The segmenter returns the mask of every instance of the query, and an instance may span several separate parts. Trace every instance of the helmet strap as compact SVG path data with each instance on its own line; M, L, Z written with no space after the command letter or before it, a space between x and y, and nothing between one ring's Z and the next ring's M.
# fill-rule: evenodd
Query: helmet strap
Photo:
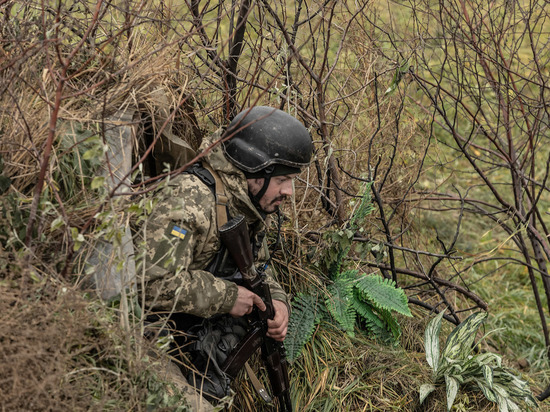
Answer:
M266 192L269 186L272 175L274 170L274 166L268 166L264 171L264 177L263 175L264 182L262 187L257 194L253 195L249 190L249 196L257 210L263 213L259 202Z

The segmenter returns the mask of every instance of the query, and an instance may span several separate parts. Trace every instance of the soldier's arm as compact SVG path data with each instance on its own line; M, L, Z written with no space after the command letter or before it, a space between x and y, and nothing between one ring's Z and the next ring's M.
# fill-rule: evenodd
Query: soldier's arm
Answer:
M156 310L184 312L203 317L207 317L221 313L229 313L237 301L238 289L234 283L217 278L207 271L196 268L205 266L212 255L210 248L215 250L216 234L216 225L213 193L193 176L183 175L172 185L171 190L166 190L148 220L144 231L146 239L145 280L144 292L148 308Z

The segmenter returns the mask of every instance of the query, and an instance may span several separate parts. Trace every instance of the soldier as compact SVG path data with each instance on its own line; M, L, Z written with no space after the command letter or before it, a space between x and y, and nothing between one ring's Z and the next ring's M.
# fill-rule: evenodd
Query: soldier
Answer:
M158 313L147 319L172 326L177 352L185 352L202 375L197 375L189 368L181 368L190 384L214 400L229 394L229 383L220 372L218 364L237 343L247 329L243 316L251 313L254 307L264 312L265 305L260 297L240 285L240 274L220 241L218 229L230 217L243 215L248 225L255 261L263 267L270 260L264 236L266 216L278 211L280 204L293 193L293 180L304 166L309 163L313 147L309 132L297 119L282 111L270 107L258 106L239 113L226 130L219 131L203 142L201 149L205 150L221 139L223 143L214 147L202 160L169 182L157 196L158 202L147 223L146 232L147 251L145 270L144 294L148 313ZM268 321L268 336L282 342L286 335L290 309L288 297L269 272L267 268L267 279L273 300L275 318ZM205 353L206 341L211 345L213 338L223 342L227 349L217 354Z

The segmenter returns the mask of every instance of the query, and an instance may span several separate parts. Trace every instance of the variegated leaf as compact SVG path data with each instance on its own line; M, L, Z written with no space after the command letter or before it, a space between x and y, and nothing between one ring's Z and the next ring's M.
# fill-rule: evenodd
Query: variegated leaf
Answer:
M457 380L454 377L450 376L445 376L446 386L447 408L448 411L450 411L458 392L459 384Z
M485 382L482 381L478 379L475 379L475 381L487 399L492 402L497 402L497 399L495 394L492 389L485 385Z
M530 395L523 398L523 399L526 404L530 407L534 409L536 409L538 406L536 400L532 395L533 394L528 394Z
M436 388L436 386L432 384L422 384L419 391L420 393L420 404L422 404L429 394L433 392Z
M498 355L494 353L490 352L487 352L476 355L476 361L480 364L487 364L492 363L499 367L501 367L501 357Z
M493 371L491 367L487 365L482 365L483 374L488 385L492 390L493 387Z
M496 395L497 399L497 403L499 410L499 412L509 412L507 398L506 398L502 396L497 393Z
M430 321L426 328L425 333L425 341L426 357L428 364L432 367L434 372L434 376L436 376L438 370L439 364L439 358L440 354L439 345L439 337L441 325L442 318L444 314L444 309L434 318Z
M508 407L511 412L521 412L521 409L516 403L509 399L507 399L507 403Z
M502 385L494 383L492 389L495 391L497 395L502 397L505 398L509 398L510 396L506 389Z
M488 316L487 312L478 312L471 315L454 329L447 339L445 347L442 353L442 357L446 357L452 359L464 359L471 351L477 330L481 324Z

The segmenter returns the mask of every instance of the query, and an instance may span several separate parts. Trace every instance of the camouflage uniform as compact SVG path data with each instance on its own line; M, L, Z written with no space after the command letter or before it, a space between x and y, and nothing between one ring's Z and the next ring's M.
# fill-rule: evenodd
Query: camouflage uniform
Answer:
M222 279L205 270L216 255L221 245L218 228L215 199L212 189L194 174L184 173L172 179L155 196L158 202L140 232L145 238L147 247L145 259L145 281L141 292L144 296L148 313L183 313L205 318L229 313L237 300L238 288L234 282ZM217 172L223 182L228 200L227 212L231 218L241 214L245 217L250 233L255 237L266 229L265 220L251 202L245 175L225 158L222 148L218 146L206 155L204 160ZM212 411L212 405L199 396L201 389L190 386L175 364L170 365L160 364L161 373L186 393L186 397L195 409L202 412ZM267 271L267 280L273 299L283 301L289 306L287 295ZM268 259L267 245L264 239L257 255L256 263L260 265ZM221 130L204 141L201 150L206 149L222 135Z
M235 283L215 277L205 269L216 254L220 247L216 213L215 197L211 189L196 176L191 174L181 174L170 181L167 186L158 195L158 202L148 220L145 232L147 244L144 293L148 310L168 312L182 312L206 318L218 314L225 314L231 310L237 299L237 287ZM265 229L265 220L253 205L249 197L247 182L244 174L227 160L219 145L206 155L206 160L219 175L224 184L226 193L229 199L228 210L230 216L244 215L251 233L255 236ZM268 273L267 279L273 298L288 303L287 295ZM201 149L205 149L220 138L221 132L218 132L203 142ZM257 263L267 260L268 254L265 242L263 242L262 249L258 255Z

